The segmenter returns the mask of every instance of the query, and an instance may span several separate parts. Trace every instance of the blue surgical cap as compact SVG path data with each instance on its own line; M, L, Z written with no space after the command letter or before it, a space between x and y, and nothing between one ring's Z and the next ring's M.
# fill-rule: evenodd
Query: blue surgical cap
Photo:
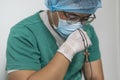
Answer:
M91 14L95 13L98 8L101 8L101 0L45 0L45 3L47 7L48 7L50 11L61 11L72 12L83 13L87 14Z

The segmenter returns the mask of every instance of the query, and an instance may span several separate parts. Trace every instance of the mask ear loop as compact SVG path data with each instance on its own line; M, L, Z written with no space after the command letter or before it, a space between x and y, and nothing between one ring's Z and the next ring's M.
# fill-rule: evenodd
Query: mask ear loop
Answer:
M84 52L85 58L85 62L89 63L90 64L91 74L91 80L92 80L92 67L90 62L89 61L89 55L88 51L87 47L88 49L88 44L87 39L85 35L81 29L78 29L80 33L80 34L82 37L85 49L85 54ZM85 43L86 43L86 44L85 45Z
M60 18L59 13L57 11L57 16L59 20Z
M62 20L66 21L67 22L66 20L60 18L60 16L58 12L57 11L57 16L59 21Z

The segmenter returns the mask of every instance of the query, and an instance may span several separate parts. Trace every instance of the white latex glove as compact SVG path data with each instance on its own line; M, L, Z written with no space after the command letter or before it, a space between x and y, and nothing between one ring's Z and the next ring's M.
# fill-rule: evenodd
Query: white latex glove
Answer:
M85 46L84 45L83 39L79 31L79 30L74 31L76 32L71 33L64 43L62 44L58 50L58 52L59 52L65 56L69 61L71 61L73 57L76 53L81 51L85 49L85 47L86 46L87 48L87 44L85 44ZM86 32L81 29L81 30L84 34L87 40L88 46L88 48L91 44L92 46L92 44Z

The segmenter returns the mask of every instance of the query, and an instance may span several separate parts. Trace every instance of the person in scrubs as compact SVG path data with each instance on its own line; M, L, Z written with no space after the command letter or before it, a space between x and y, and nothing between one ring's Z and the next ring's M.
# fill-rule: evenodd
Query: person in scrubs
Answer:
M10 31L7 44L7 49L6 54L7 60L6 69L8 73L8 80L81 80L82 78L83 77L87 80L104 80L104 78L102 66L101 55L99 47L99 41L93 26L90 23L96 18L95 13L98 8L101 8L101 1L99 0L45 0L45 4L48 8L50 10L42 10L23 20L13 26ZM83 72L83 76L82 75Z

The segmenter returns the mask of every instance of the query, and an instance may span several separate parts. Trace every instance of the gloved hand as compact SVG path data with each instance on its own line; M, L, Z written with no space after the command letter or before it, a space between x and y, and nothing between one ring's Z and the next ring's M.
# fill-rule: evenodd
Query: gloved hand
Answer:
M71 61L73 57L76 53L81 51L85 49L85 47L86 46L87 48L87 44L85 44L85 46L84 45L83 39L79 31L79 30L74 31L76 32L71 33L64 43L62 44L58 50L58 52L59 52L65 56L69 61ZM84 34L86 38L88 44L88 48L91 44L92 46L92 44L86 32L81 29L80 32L81 30Z

